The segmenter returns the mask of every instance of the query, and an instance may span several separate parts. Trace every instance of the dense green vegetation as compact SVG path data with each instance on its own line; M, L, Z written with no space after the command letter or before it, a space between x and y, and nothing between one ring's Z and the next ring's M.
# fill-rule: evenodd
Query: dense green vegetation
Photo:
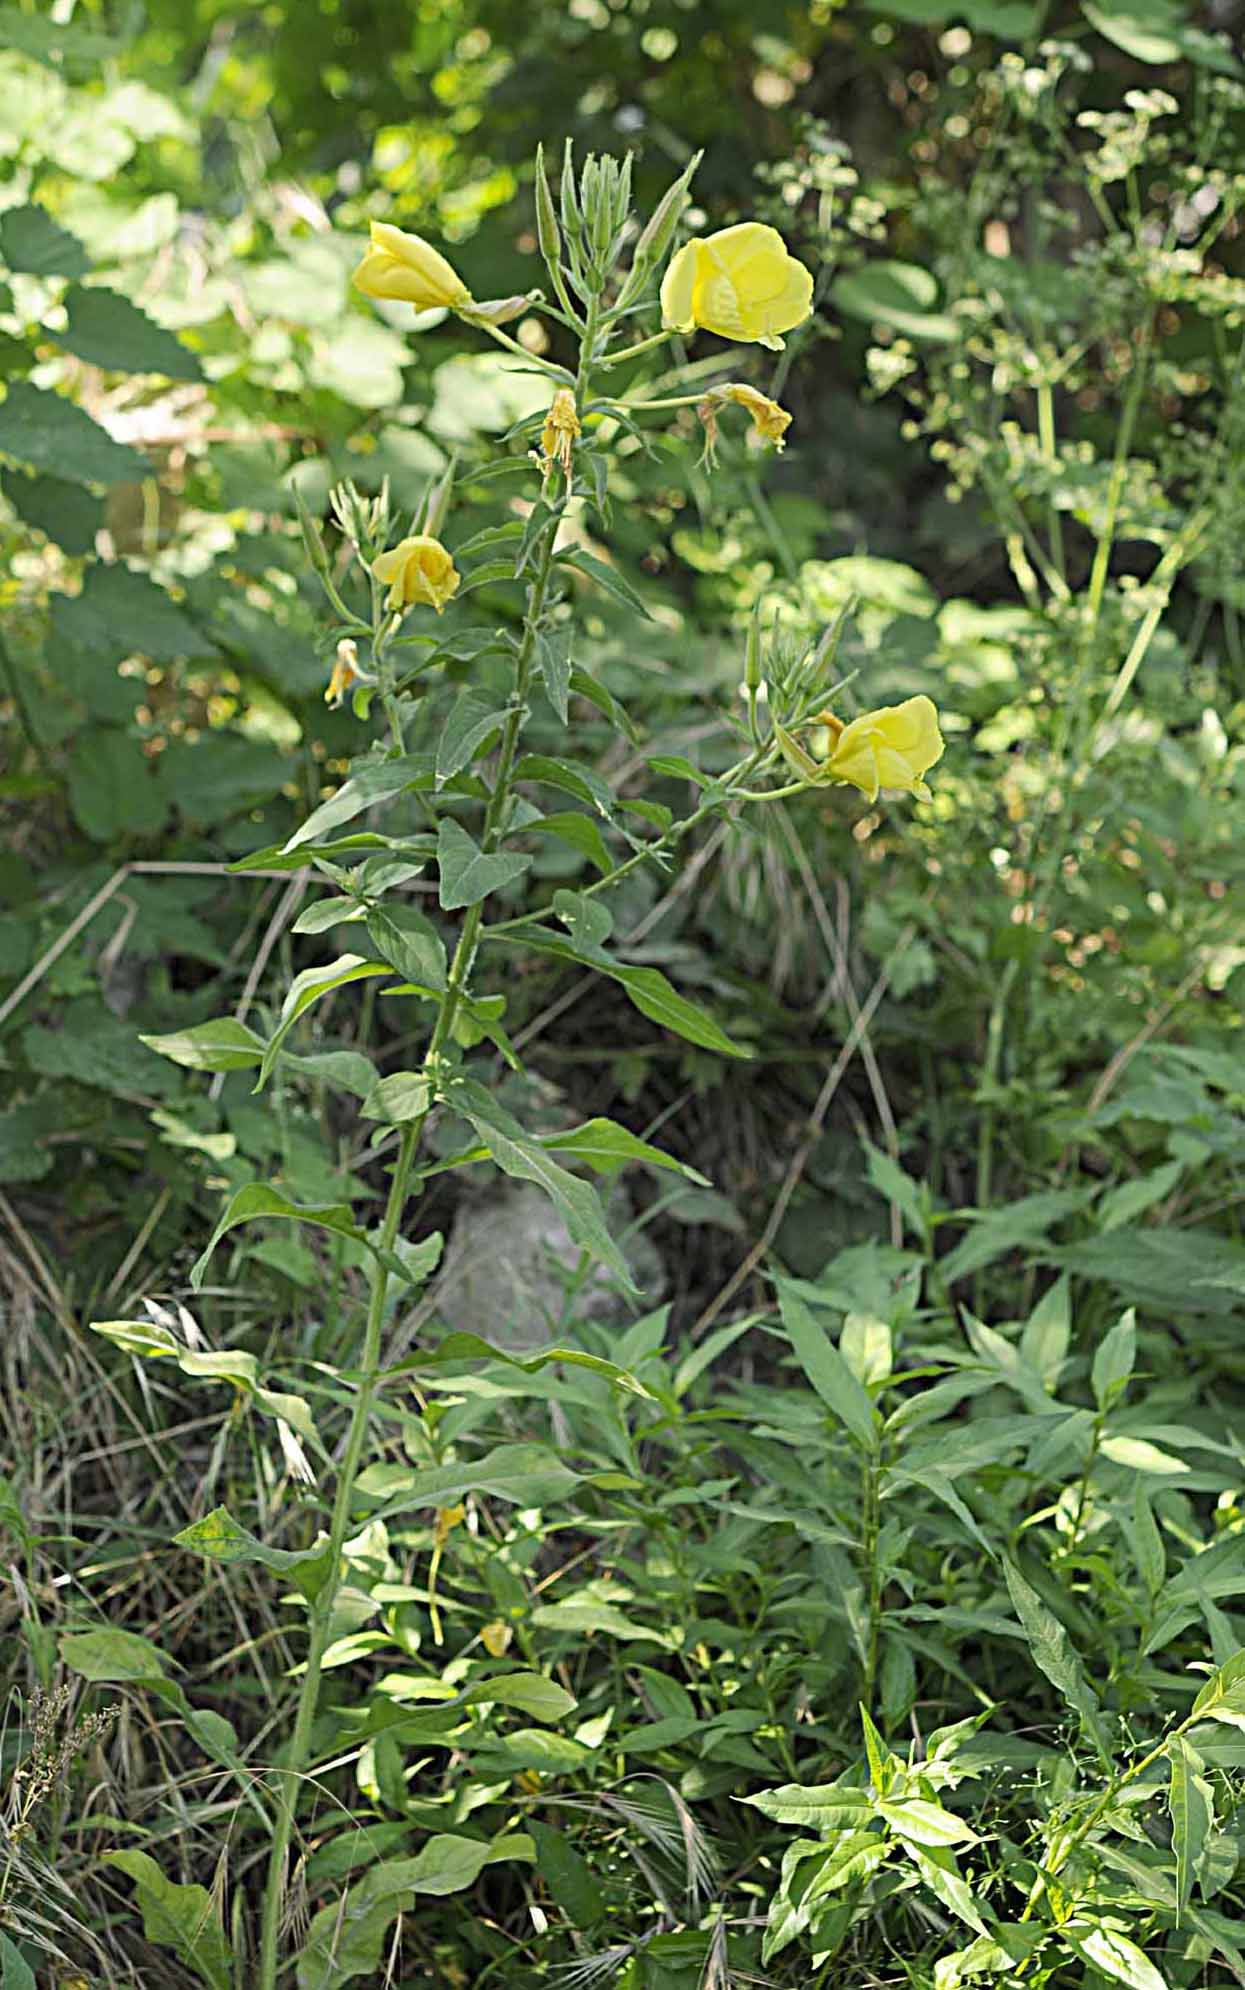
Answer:
M1245 1362L1245 560L1245 85L1239 4L887 0L329 0L100 4L0 9L0 705L5 723L0 928L0 1678L0 1989L323 1990L357 1984L715 1990L745 1984L1175 1990L1245 1981ZM747 220L777 229L816 287L781 347L661 327L660 278L681 243ZM932 699L947 747L915 795L851 785L835 723ZM420 315L351 283L374 221L436 243L471 295ZM399 622L372 563L413 534L449 549L423 595Z

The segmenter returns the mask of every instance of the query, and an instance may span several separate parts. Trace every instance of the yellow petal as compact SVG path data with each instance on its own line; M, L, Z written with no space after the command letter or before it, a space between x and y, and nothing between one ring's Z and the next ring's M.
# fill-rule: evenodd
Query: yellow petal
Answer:
M662 324L684 333L692 331L697 323L694 306L699 242L691 240L681 248L671 260L661 287Z
M456 305L470 300L470 293L460 277L445 258L423 239L384 222L371 223L371 245L353 275L354 285L366 294L377 297L409 301L419 310Z

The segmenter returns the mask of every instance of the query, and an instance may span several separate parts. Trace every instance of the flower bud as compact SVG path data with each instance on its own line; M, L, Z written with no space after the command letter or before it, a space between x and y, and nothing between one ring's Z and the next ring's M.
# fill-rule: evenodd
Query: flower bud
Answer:
M538 145L536 158L535 181L535 203L538 236L541 254L552 272L557 267L561 252L561 238L544 162L543 145Z
M763 679L760 622L760 602L757 603L749 628L746 646L744 684L749 693L756 692Z
M373 298L407 301L420 311L439 307L453 309L472 302L467 286L444 257L418 235L407 233L392 225L373 221L370 225L371 245L353 274L354 286Z
M640 235L633 256L633 268L646 269L660 262L665 255L686 202L690 184L704 154L697 150L683 172L664 194Z
M424 503L419 522L420 535L438 538L448 513L456 472L456 458L452 457L441 477L430 489Z

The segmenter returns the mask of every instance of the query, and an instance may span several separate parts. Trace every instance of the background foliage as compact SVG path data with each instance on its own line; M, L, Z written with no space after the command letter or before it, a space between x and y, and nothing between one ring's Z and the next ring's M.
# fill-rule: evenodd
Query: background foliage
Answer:
M2 1981L245 1982L246 1903L260 1844L249 1779L283 1732L291 1615L276 1563L218 1568L166 1544L223 1504L272 1547L304 1546L315 1514L255 1393L220 1394L86 1336L84 1323L155 1302L170 1334L224 1193L262 1172L301 1202L350 1203L378 1184L366 1129L330 1104L317 1058L345 1051L400 1066L403 1024L377 999L322 1003L272 1093L174 1067L140 1042L232 1011L270 1030L280 989L326 945L296 931L306 877L234 861L281 844L367 743L351 710L324 707L328 660L294 509L344 475L410 509L454 451L480 525L509 516L498 486L470 480L542 391L503 360L351 296L346 278L372 216L442 237L481 296L531 283L533 146L635 147L642 206L703 146L695 196L706 226L757 213L817 271L821 316L755 379L796 415L778 466L728 439L710 478L692 418L668 454L630 456L606 539L655 619L585 596L593 668L637 728L626 759L586 699L573 704L578 748L623 796L679 805L726 762L746 627L758 599L794 647L855 601L843 655L870 705L928 691L950 741L928 808L863 812L837 792L704 833L689 873L629 879L616 927L757 1053L730 1072L556 964L498 982L550 1126L606 1111L710 1176L711 1191L629 1171L618 1220L656 1245L652 1309L594 1326L572 1267L556 1333L634 1377L630 1395L590 1368L518 1368L453 1347L394 1417L339 1645L333 1796L298 1874L306 1987L346 1980L314 1947L353 1878L361 1977L418 1983L807 1981L901 1979L951 1990L969 1973L1118 1981L1182 1985L1237 1976L1238 1744L1222 1723L1122 1782L1240 1645L1242 1016L1244 139L1239 7L768 5L759 0L496 0L248 9L150 0L144 8L5 8L0 100L5 853L0 858L0 1263L6 1287L3 1666L21 1696L6 1736ZM230 1238L194 1311L204 1339L279 1366L329 1418L358 1247L271 1229ZM897 1772L863 1746L860 1700L897 1756L969 1718L930 1787L970 1836L934 1842L887 1825L843 1853L845 1800L765 1799L777 1785L885 1787ZM955 1859L992 1927L1021 1928L1037 1865L1066 1872L1065 1945L946 1963L973 1939ZM494 1674L493 1624L554 1695L537 1706L457 1699ZM543 842L524 887L536 903L592 872L583 849ZM466 1520L437 1538L461 1462L501 1459ZM474 1871L408 1867L458 1826L481 1850ZM427 1526L388 1525L384 1502L432 1473ZM427 1230L462 1219L449 1190L426 1201Z

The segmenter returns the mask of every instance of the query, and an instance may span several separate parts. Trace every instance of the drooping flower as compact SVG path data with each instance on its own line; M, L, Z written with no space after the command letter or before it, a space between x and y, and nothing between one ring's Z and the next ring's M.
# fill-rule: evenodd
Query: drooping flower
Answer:
M569 483L572 473L572 458L574 444L581 432L581 424L572 390L561 386L556 391L543 428L541 440L542 460L547 473L556 461Z
M389 586L388 605L392 610L418 603L430 605L440 614L459 586L461 578L447 549L436 538L422 534L403 539L397 546L379 556L372 564L372 571L377 580Z
M781 334L807 320L812 308L813 279L809 270L789 253L778 231L759 222L746 222L684 244L671 261L661 288L662 324L686 334L699 327L729 339L781 347Z
M467 286L446 259L423 238L386 223L374 221L370 224L371 243L352 276L355 287L371 297L409 302L419 311L440 307L453 309L474 304Z
M820 714L812 723L829 728L833 743L824 769L828 779L853 784L873 803L883 787L927 799L930 793L921 776L938 761L944 750L936 709L929 697L918 694L897 706L878 708L846 723L829 713Z
M358 655L356 642L349 638L344 638L339 641L329 683L324 695L326 703L335 708L339 706L358 678Z

